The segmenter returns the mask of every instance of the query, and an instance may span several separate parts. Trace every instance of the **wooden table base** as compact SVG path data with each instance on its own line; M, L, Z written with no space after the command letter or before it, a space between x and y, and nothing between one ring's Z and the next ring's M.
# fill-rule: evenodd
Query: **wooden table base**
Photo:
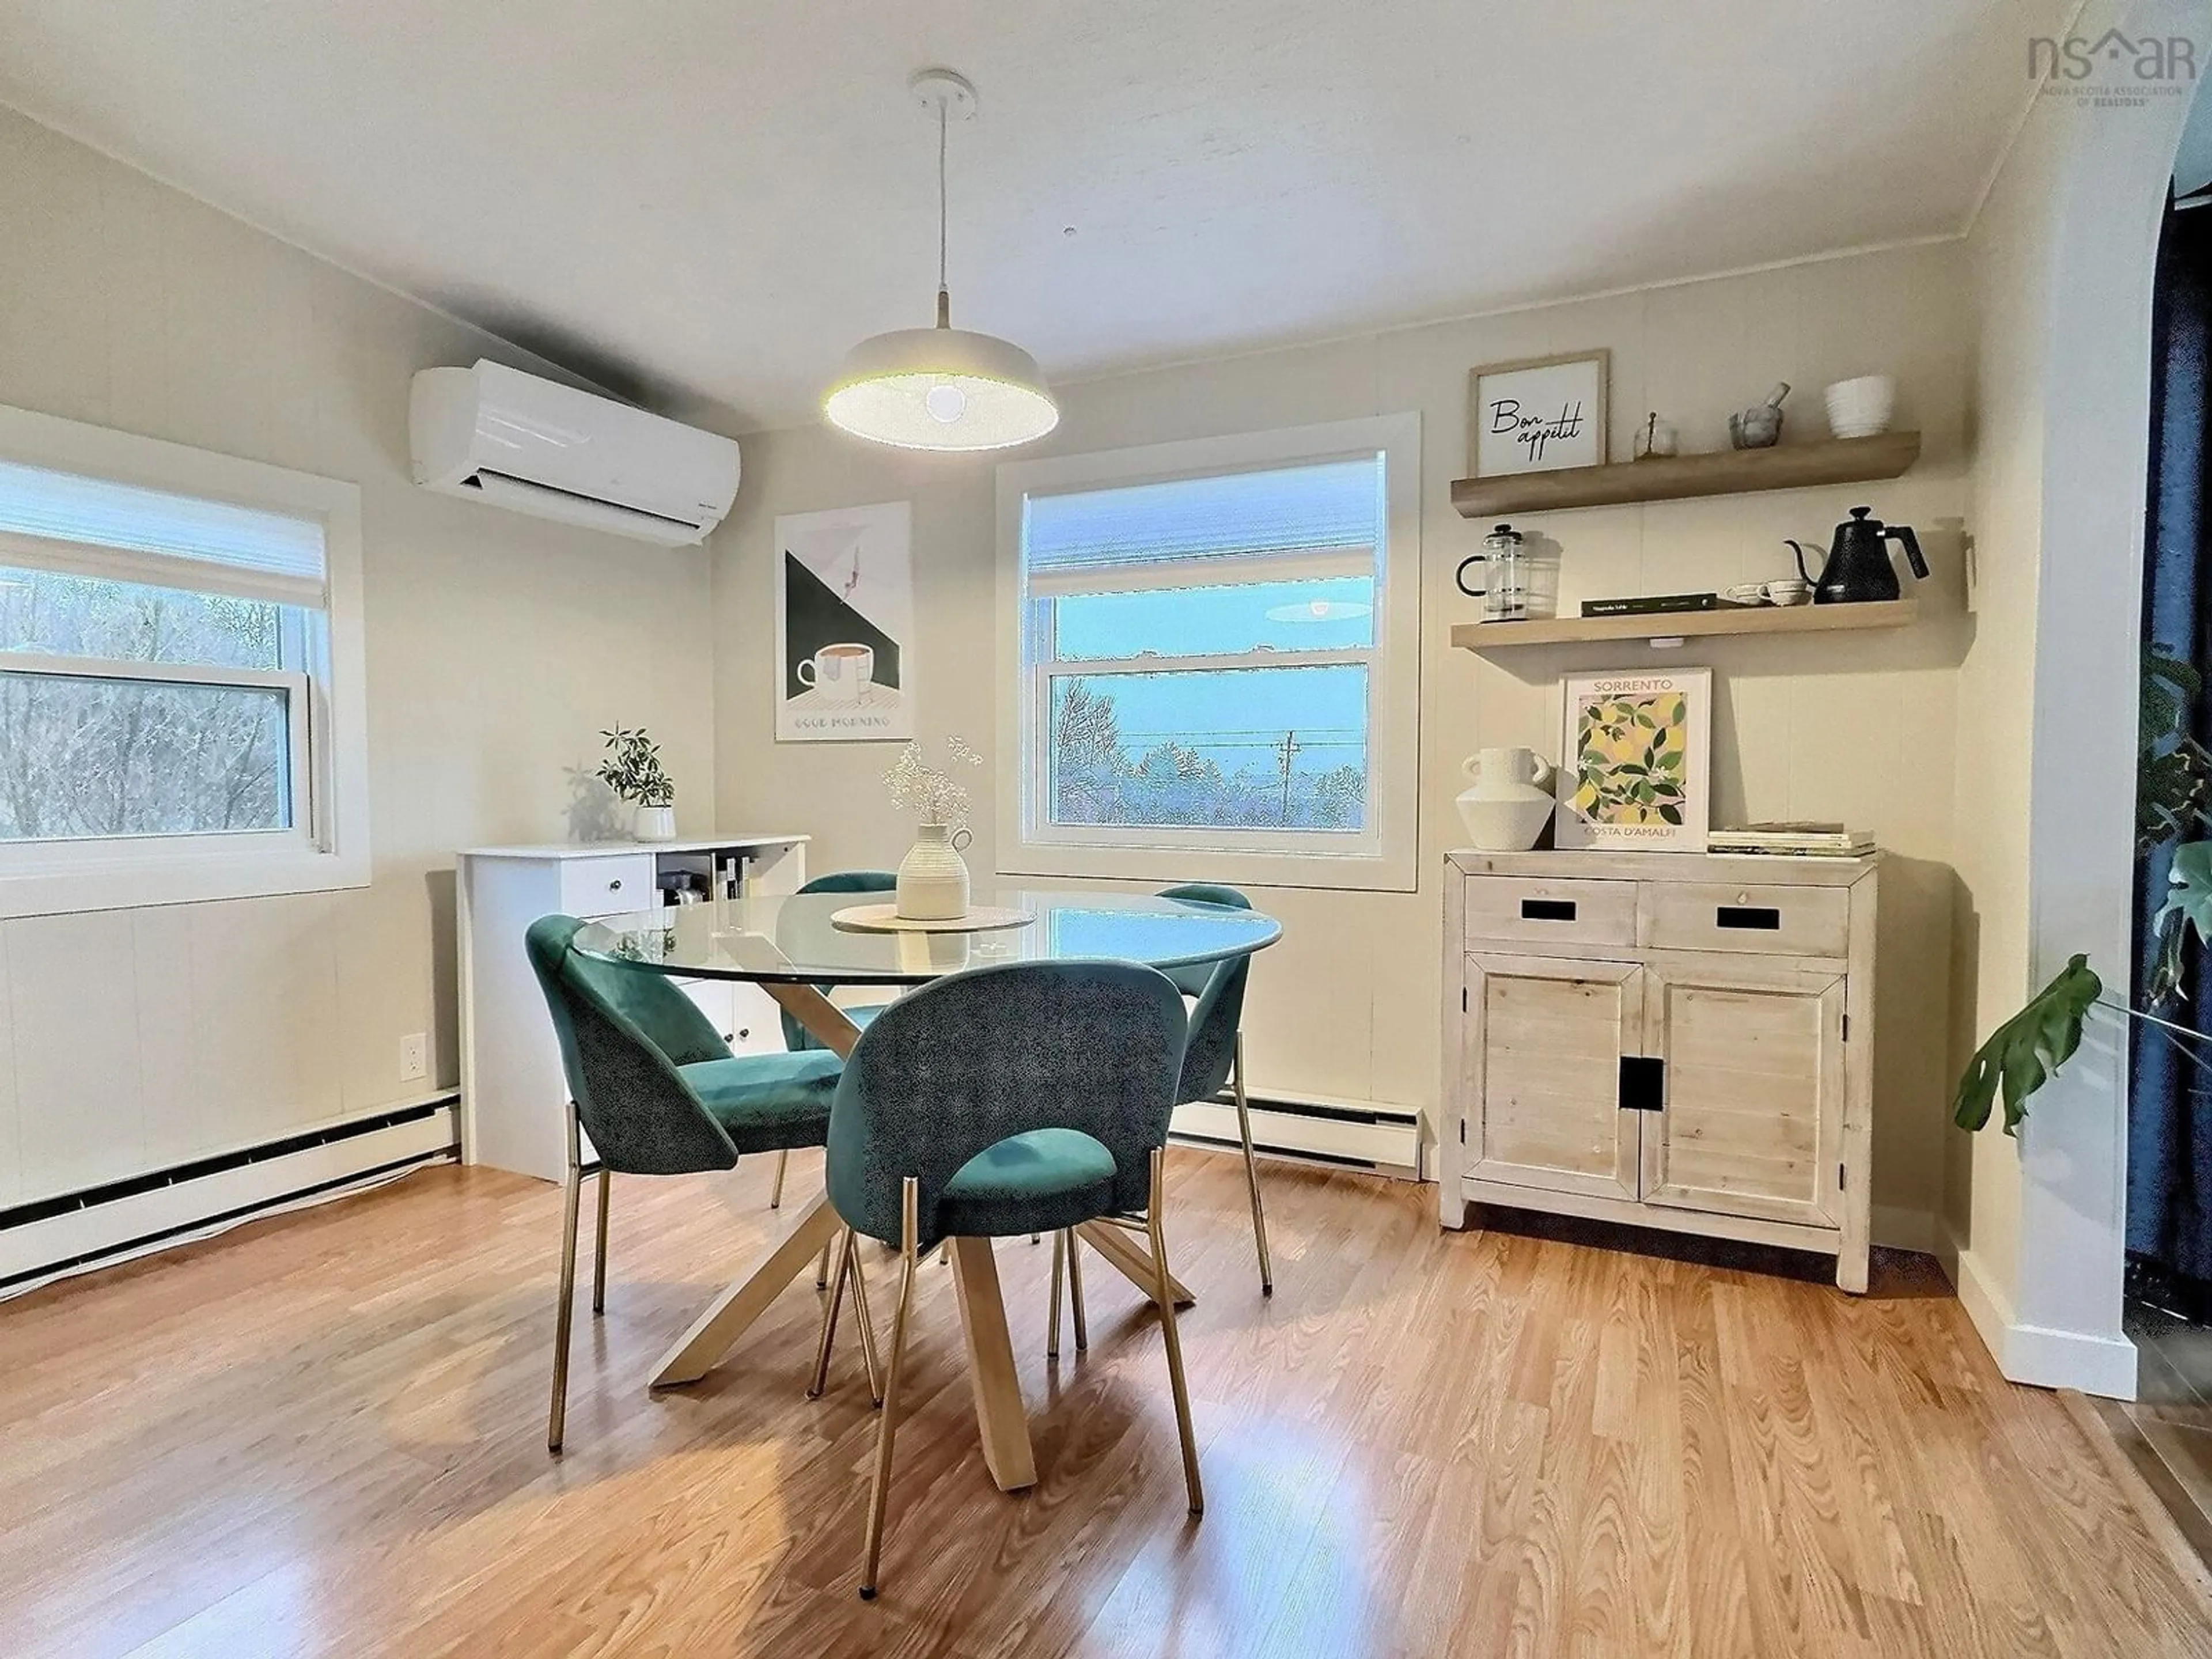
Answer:
M781 1291L817 1259L823 1248L843 1225L823 1193L807 1204L749 1273L719 1295L660 1360L650 1386L658 1389L696 1382L716 1365Z
M991 1239L959 1237L948 1241L969 1364L976 1417L986 1463L998 1486L1004 1491L1021 1490L1036 1483L1036 1466Z

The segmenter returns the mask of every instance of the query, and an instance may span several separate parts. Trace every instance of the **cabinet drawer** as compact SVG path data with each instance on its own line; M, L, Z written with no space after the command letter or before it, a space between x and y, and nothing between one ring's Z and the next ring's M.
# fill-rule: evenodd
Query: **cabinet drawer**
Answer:
M1849 892L1844 888L1652 882L1641 885L1638 942L1650 948L1837 957L1845 955L1849 923Z
M564 913L585 918L650 909L655 903L653 855L643 854L564 860L561 868L561 907Z
M1465 878L1465 942L1499 941L1535 945L1549 943L1630 945L1636 942L1637 884L1627 880L1486 876Z

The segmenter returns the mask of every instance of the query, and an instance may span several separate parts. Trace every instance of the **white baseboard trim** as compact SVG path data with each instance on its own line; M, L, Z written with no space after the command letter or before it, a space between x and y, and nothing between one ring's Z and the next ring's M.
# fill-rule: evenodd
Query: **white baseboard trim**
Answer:
M335 1198L454 1152L457 1131L450 1098L433 1107L374 1114L368 1121L399 1115L404 1121L353 1129L338 1124L275 1143L267 1157L240 1153L212 1161L228 1166L198 1174L189 1165L173 1178L108 1198L96 1191L78 1202L26 1206L34 1218L0 1227L0 1300L77 1273L93 1271L227 1230L263 1216Z
M2134 1344L2124 1336L2109 1336L2021 1323L2012 1304L1993 1278L1985 1261L1970 1248L1962 1248L1948 1224L1939 1224L1937 1255L1951 1278L1970 1322L2008 1380L2029 1386L2075 1389L2089 1395L2132 1401L2136 1395L2138 1358Z
M1406 1179L1419 1179L1421 1172L1421 1127L1419 1115L1414 1109L1304 1101L1276 1097L1249 1102L1255 1148L1265 1154L1362 1168ZM1240 1146L1235 1107L1221 1102L1196 1102L1176 1107L1171 1127L1176 1138L1212 1146Z

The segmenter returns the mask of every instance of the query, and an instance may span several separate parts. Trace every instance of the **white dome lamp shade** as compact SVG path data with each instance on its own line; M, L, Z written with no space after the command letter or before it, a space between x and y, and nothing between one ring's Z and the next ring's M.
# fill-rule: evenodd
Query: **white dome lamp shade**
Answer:
M939 126L940 264L936 326L895 331L865 339L848 355L842 371L823 398L823 414L830 423L865 440L908 449L945 452L986 451L1030 442L1051 432L1060 414L1033 356L1006 339L951 327L946 281L945 144L951 117L972 118L976 99L972 85L951 70L931 70L918 74L910 84L917 98L937 115Z

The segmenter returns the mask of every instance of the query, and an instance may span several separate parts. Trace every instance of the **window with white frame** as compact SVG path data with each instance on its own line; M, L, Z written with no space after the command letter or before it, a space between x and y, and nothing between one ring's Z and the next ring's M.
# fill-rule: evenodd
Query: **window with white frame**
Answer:
M359 737L353 687L343 729L333 719L334 663L359 658L357 637L340 653L333 633L333 537L351 554L358 508L353 487L18 411L0 410L0 915L96 908L349 884L366 866L358 814L342 861L338 795L356 768L341 763L344 737Z
M1374 887L1412 886L1413 695L1418 667L1417 420L1411 416L1002 467L1002 501L1012 541L1010 599L1021 671L1012 711L1011 824L1002 825L1000 862L1008 870L1054 874L1194 876Z

